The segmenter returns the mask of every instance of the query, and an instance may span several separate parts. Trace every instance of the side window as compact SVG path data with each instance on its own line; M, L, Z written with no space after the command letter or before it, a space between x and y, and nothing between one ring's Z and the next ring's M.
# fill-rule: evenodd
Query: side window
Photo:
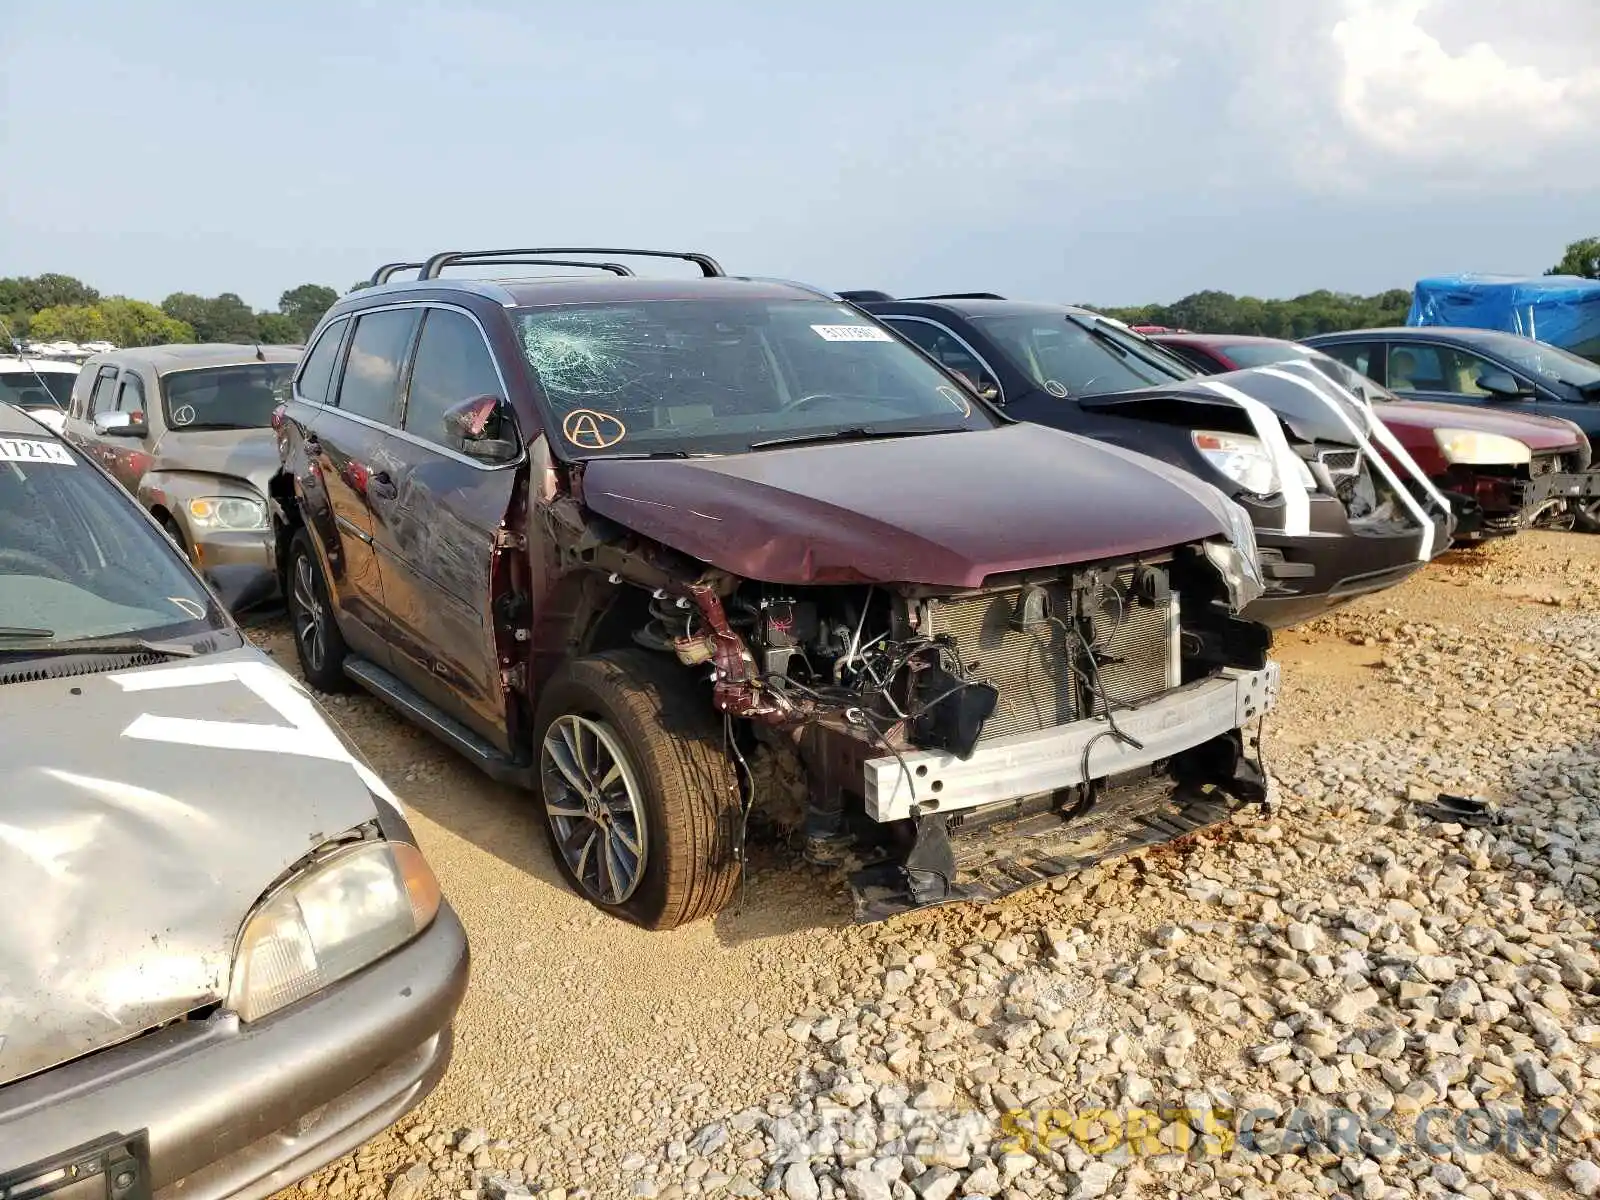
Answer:
M329 386L334 368L336 356L348 323L347 319L340 319L327 327L305 357L295 387L301 396L312 403L323 404L327 402Z
M129 369L123 371L117 399L117 410L131 414L137 419L142 419L145 409L144 390L142 380L135 371Z
M998 395L999 384L982 364L960 341L943 329L926 321L885 318L886 323L930 354L945 367L961 374L980 388L992 387Z
M400 377L418 317L416 309L400 309L370 313L357 318L338 394L338 405L341 410L389 425L396 424L399 414L399 389Z
M1373 343L1348 342L1318 347L1322 351L1338 361L1342 362L1364 375L1377 381L1382 381L1378 373L1381 357L1378 345Z
M1389 346L1387 365L1388 388L1398 393L1417 391L1451 391L1458 390L1448 385L1445 358L1440 348L1432 345L1415 343L1402 343Z
M504 399L503 390L490 352L475 322L465 315L450 309L434 308L426 312L410 380L403 427L407 432L438 444L444 441L443 418L446 410L462 402L488 396Z
M104 366L99 369L89 401L88 408L85 416L91 417L97 412L115 411L115 396L117 373L117 368L113 366Z
M1451 347L1396 346L1391 353L1391 375L1393 374L1395 358L1407 351L1414 351L1420 361L1424 350L1434 351L1433 361L1437 363L1442 383L1438 390L1457 394L1481 396L1490 394L1477 381L1486 374L1507 374L1506 369L1498 364L1469 351Z

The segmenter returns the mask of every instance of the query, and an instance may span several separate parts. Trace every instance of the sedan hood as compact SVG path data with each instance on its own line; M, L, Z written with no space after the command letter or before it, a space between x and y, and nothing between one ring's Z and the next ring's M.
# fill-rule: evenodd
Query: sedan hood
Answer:
M378 817L376 801L350 763L289 753L217 748L127 732L142 718L189 718L207 723L246 722L292 733L277 710L233 675L238 665L271 662L251 648L134 671L0 684L0 726L6 730L7 753L0 760L0 904L8 914L0 935L0 1085L123 1040L226 997L235 942L244 918L271 883L323 841ZM171 670L189 686L130 689L125 680L150 681Z
M1374 405L1374 411L1390 429L1433 430L1443 428L1462 428L1515 438L1536 451L1566 450L1582 445L1584 437L1581 427L1564 419L1480 406L1407 401L1402 401Z
M1042 426L1021 423L990 430L803 446L688 460L599 458L585 464L582 500L595 512L685 554L744 578L782 584L894 582L963 588L979 586L988 575L1125 556L1217 536L1230 528L1227 497L1197 478L1153 459Z
M264 498L269 494L268 482L279 468L279 454L273 430L272 429L169 431L160 438L150 469L161 471L192 471L247 480Z

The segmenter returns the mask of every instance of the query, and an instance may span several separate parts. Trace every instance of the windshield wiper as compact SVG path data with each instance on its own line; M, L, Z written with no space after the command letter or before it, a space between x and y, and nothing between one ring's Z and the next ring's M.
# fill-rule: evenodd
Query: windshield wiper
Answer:
M758 450L766 448L823 442L920 436L964 431L963 427L899 430L879 430L871 426L856 426L833 430L800 434L758 441L750 444L749 449Z
M55 636L55 631L50 629L31 627L18 627L0 626L0 638L49 638Z
M64 655L86 653L117 654L151 654L166 657L193 657L199 652L191 645L132 637L96 637L55 641L52 630L19 630L0 627L0 652L21 652L31 655Z

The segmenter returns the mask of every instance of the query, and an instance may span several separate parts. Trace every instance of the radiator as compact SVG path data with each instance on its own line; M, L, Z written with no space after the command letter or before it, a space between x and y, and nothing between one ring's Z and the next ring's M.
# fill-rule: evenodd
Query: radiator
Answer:
M981 741L1054 727L1103 712L1103 704L1074 669L1074 662L1087 671L1082 645L1075 633L1072 589L1065 580L1044 585L1060 624L1052 622L1024 632L1010 626L1022 591L1017 589L927 603L928 635L951 637L967 678L992 683L999 693L995 712L985 724ZM1175 593L1159 606L1136 601L1129 594L1133 570L1127 567L1116 578L1125 602L1108 604L1094 646L1102 688L1114 707L1142 702L1179 684L1178 599Z

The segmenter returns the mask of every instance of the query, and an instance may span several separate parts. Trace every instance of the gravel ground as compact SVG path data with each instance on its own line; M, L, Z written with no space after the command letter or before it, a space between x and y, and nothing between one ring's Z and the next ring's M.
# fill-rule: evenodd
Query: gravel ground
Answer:
M1528 533L1509 542L1448 556L1406 585L1278 638L1285 693L1266 735L1279 808L993 905L916 913L874 928L847 926L843 891L833 879L761 850L737 911L671 934L646 934L599 916L560 885L527 796L496 786L365 697L336 700L331 709L412 809L418 836L472 936L475 975L459 1017L456 1060L438 1093L391 1132L290 1192L359 1198L786 1196L789 1200L983 1197L1518 1197L1600 1194L1600 818L1600 538ZM1481 815L1437 810L1441 792L1485 800ZM293 657L281 623L256 632L286 665Z

